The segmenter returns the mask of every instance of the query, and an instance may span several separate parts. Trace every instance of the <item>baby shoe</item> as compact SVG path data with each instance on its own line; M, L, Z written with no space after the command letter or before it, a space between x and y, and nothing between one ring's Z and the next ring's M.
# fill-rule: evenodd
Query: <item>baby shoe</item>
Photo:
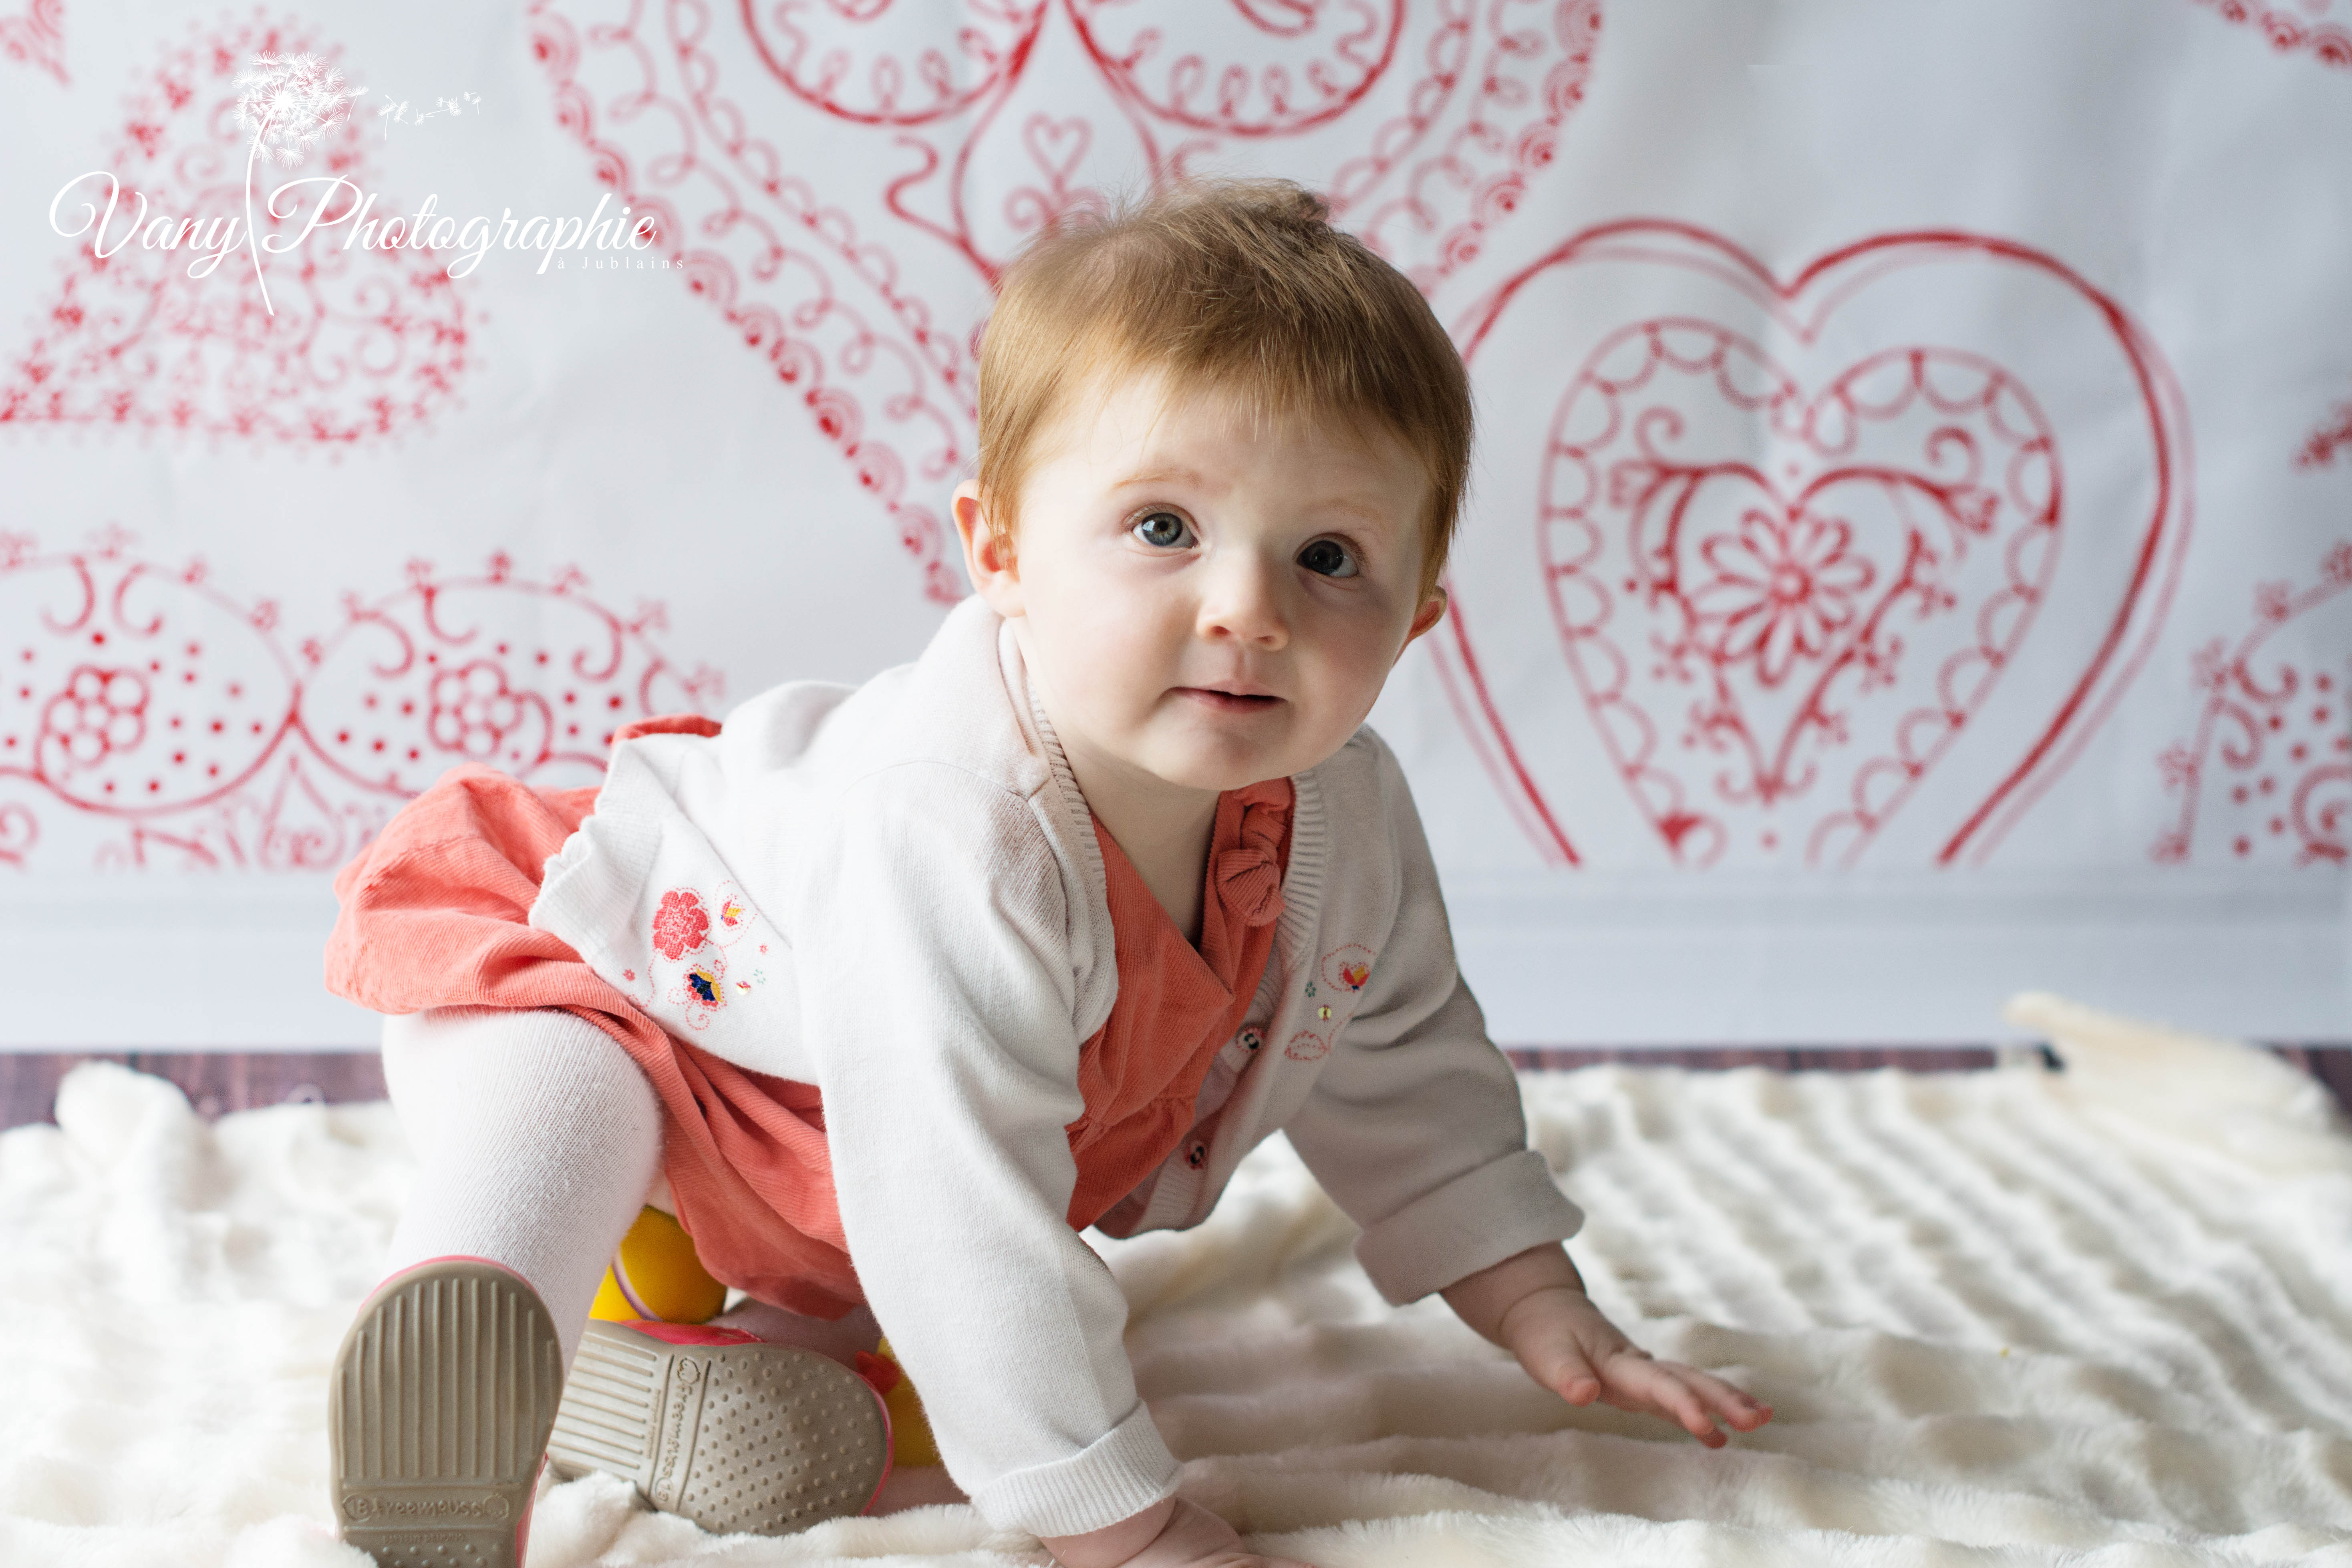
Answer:
M384 1281L363 1305L336 1354L330 1394L332 1495L342 1538L386 1568L521 1568L535 1486L564 1381L560 1340L551 1316L532 1288L515 1273L479 1258L446 1258L420 1264Z
M796 1347L769 1343L741 1330L651 1321L588 1323L558 1411L548 1453L556 1474L569 1478L597 1469L626 1479L653 1508L684 1516L713 1533L782 1534L868 1509L889 1474L891 1436L883 1400L865 1379L830 1358Z

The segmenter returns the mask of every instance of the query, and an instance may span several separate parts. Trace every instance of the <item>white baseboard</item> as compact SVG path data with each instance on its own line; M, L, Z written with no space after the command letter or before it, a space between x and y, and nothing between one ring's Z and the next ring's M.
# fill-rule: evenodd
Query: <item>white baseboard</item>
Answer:
M1952 1044L2017 1038L1998 1016L2001 1002L2020 990L2044 989L2112 1010L2217 1033L2276 1041L2352 1041L2352 921L2346 917L2346 878L2324 873L2205 878L2183 871L2104 878L1996 873L1800 882L1582 872L1521 879L1452 878L1448 894L1462 962L1498 1040L1508 1045ZM0 887L0 1050L135 1048L371 1049L378 1019L323 991L320 958L335 905L325 883L274 879L176 880L127 876L117 881L18 878Z
M1487 1012L1490 1030L1505 1045L1949 1044L2019 1038L2000 1018L2000 1005L2021 990L2049 990L2099 1007L2212 1033L2273 1041L2352 1041L2352 920L2347 920L2345 877L2326 872L2216 877L2161 870L2124 875L1978 873L1806 881L1597 874L1450 881L1449 900L1462 966Z
M380 1031L378 1016L329 995L322 984L322 952L337 907L326 880L272 877L178 879L125 873L117 879L16 877L0 889L0 1050L172 1048L373 1049Z

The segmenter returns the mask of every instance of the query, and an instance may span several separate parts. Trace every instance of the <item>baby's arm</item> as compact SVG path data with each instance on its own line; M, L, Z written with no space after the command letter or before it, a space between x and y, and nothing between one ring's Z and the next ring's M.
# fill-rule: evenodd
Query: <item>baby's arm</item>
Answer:
M1633 1345L1588 1299L1580 1275L1560 1245L1530 1248L1459 1280L1442 1293L1459 1317L1482 1336L1512 1351L1529 1377L1575 1405L1590 1405L1596 1397L1620 1410L1656 1415L1679 1424L1711 1448L1728 1441L1717 1423L1743 1432L1755 1430L1771 1418L1771 1409L1720 1378L1680 1363L1659 1361Z
M1138 1394L1123 1344L1127 1301L1107 1267L1068 1222L1076 1169L1066 1129L1083 1114L1066 885L1030 803L931 764L907 764L867 776L807 826L812 856L792 914L802 1027L819 1077L842 1229L866 1299L922 1399L946 1467L991 1523L1045 1535L1089 1534L1152 1510L1174 1490L1179 1470Z

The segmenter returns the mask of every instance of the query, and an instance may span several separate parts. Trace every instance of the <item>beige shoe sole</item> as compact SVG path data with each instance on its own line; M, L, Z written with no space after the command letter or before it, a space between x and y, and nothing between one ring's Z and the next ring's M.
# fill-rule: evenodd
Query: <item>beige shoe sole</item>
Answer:
M547 1310L527 1282L493 1264L453 1258L421 1265L384 1283L362 1308L339 1351L329 1395L333 1498L343 1541L372 1555L383 1568L520 1568L529 1510L563 1382L560 1340Z
M866 1510L888 1473L889 1435L882 1403L864 1380L839 1363L810 1351L772 1343L672 1344L621 1324L592 1321L577 1352L548 1451L559 1476L601 1470L628 1479L653 1508L684 1516L712 1533L782 1534Z

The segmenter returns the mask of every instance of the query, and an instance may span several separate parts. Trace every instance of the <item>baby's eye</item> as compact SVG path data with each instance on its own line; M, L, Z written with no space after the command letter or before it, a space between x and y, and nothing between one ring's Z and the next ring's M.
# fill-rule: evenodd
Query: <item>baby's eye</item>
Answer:
M1297 558L1298 563L1312 572L1333 578L1345 578L1357 574L1359 568L1356 560L1339 541L1326 538L1316 540L1306 546Z
M1190 531L1183 519L1175 513L1164 510L1155 510L1145 515L1135 522L1131 530L1133 536L1148 545L1161 549L1180 547L1189 540Z

